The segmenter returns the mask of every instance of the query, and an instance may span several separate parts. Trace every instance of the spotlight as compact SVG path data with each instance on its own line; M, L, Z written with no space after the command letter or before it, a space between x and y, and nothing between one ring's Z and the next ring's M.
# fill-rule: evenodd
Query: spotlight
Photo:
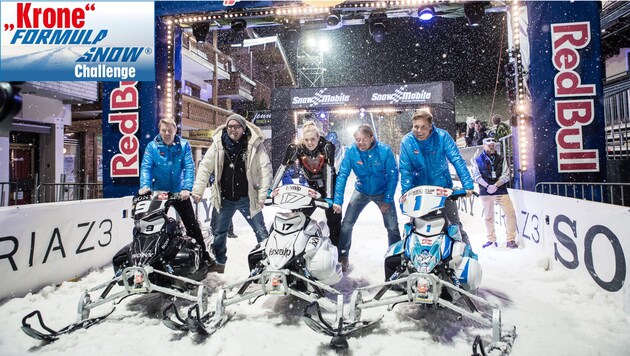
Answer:
M209 31L210 25L208 22L197 22L192 24L192 31L195 38L198 43L204 43Z
M375 42L380 43L384 40L386 34L387 28L387 15L384 13L377 14L371 14L368 21L369 31L373 38Z
M286 27L284 32L284 36L289 47L296 48L299 44L301 33L300 35L300 30L299 23L289 23Z
M485 10L484 4L481 2L471 2L469 3L465 3L464 8L464 13L467 19L470 26L478 26L480 21L483 17Z
M333 28L338 26L340 22L340 17L337 15L332 14L328 16L326 20L327 25L329 28Z
M326 118L326 114L323 112L319 114L320 119L324 119Z
M245 19L239 18L240 19L235 19L231 21L231 30L238 32L242 31L247 28L247 23Z
M435 15L435 10L433 6L423 6L418 9L418 17L423 21L428 21L432 19Z

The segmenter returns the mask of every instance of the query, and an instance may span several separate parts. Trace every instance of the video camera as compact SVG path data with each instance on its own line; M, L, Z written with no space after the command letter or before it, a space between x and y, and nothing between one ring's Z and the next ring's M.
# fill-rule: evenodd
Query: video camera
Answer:
M12 119L22 108L22 97L20 93L21 88L18 86L24 82L0 82L0 136L8 136L11 126Z

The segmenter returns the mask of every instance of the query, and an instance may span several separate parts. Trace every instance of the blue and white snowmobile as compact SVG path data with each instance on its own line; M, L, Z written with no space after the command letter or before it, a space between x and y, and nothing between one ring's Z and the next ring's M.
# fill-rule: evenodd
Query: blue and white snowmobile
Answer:
M131 214L134 219L133 239L131 243L119 251L113 258L114 278L85 291L80 298L77 309L77 322L58 330L54 330L45 325L40 311L36 310L25 316L22 321L22 330L33 338L45 341L54 341L61 335L83 328L87 328L103 320L115 310L115 306L123 299L130 296L155 292L196 303L205 311L208 296L207 287L202 283L208 271L208 266L202 259L202 250L192 238L185 235L185 230L179 221L167 215L172 202L181 199L178 193L155 192L151 194L134 196ZM90 318L91 310L105 304L113 304L112 309L104 315ZM37 316L38 328L33 327L28 321ZM95 291L100 293L95 300L92 295Z
M511 346L516 335L514 326L511 330L501 330L501 313L497 304L489 302L474 294L479 287L482 275L481 266L470 246L463 242L458 225L449 225L445 216L441 211L447 199L456 199L467 195L465 190L455 191L435 186L419 186L411 189L400 198L401 211L412 219L405 225L404 238L396 244L390 246L385 257L386 283L360 288L353 292L348 308L346 322L333 328L320 324L317 331L343 338L354 334L362 329L362 325L369 325L374 322L360 323L362 310L386 305L390 311L398 303L410 303L430 306L436 305L450 309L461 316L469 318L481 324L492 328L492 341L484 351L498 350L499 355L509 353ZM379 290L369 299L369 290ZM478 306L485 310L490 310L491 314L484 313ZM479 344L481 340L475 340L475 345Z
M194 307L190 309L186 318L180 315L173 306L164 310L164 324L173 330L188 331L208 335L213 333L227 322L234 314L226 313L226 307L245 301L253 303L261 296L282 296L291 295L308 302L318 302L324 309L342 315L343 301L341 293L330 286L339 282L342 277L341 267L337 260L337 248L330 242L327 224L318 222L305 215L301 210L316 207L329 208L329 203L316 191L303 185L287 184L272 191L264 204L289 210L289 212L277 212L269 238L261 242L249 253L248 260L250 271L248 278L225 287L218 294L215 311L205 314L199 313ZM233 289L237 289L236 293L228 295ZM173 311L174 319L168 315Z

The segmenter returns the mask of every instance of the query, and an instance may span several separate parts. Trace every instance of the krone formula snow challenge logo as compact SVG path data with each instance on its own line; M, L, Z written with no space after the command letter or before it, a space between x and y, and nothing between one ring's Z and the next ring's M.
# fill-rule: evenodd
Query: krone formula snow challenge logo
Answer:
M122 80L153 81L155 77L154 62L154 2L125 2L123 7L116 2L1 2L1 23L0 78L4 81L118 81Z

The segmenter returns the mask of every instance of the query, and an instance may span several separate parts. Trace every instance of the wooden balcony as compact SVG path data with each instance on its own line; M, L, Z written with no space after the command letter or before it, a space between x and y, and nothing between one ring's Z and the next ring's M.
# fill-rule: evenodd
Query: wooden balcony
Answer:
M217 71L219 80L229 79L232 68L232 62L231 58L223 53L219 50L214 48L209 43L198 44L193 36L185 33L182 38L182 45L183 65L189 73L193 74L204 80L212 80L214 77L214 72L215 54L217 58Z
M232 112L213 105L209 103L187 95L182 95L182 131L195 130L212 130L225 123L225 119L234 112Z
M230 99L234 101L240 101L245 100L250 101L254 99L253 92L256 86L256 83L240 72L232 72L230 80L220 81L219 84L218 97L222 99Z

